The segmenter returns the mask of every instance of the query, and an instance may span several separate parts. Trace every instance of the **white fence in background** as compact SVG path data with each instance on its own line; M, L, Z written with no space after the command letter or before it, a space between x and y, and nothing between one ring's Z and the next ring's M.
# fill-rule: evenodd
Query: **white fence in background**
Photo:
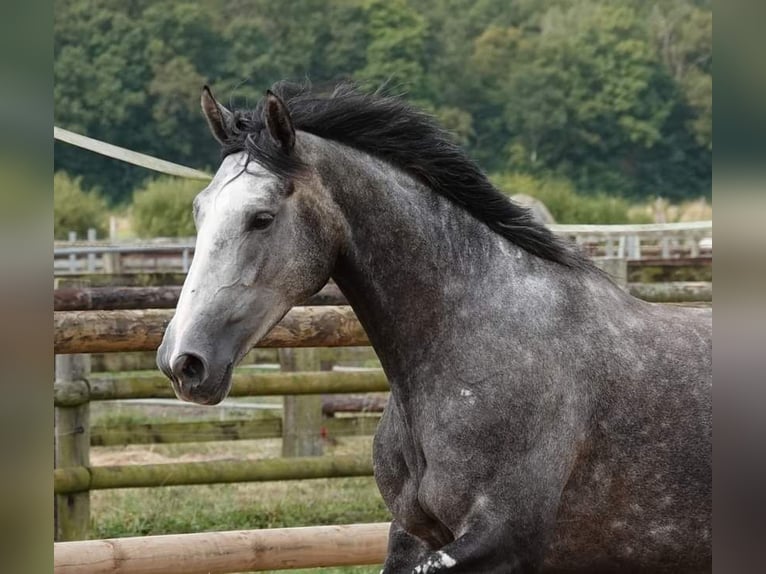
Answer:
M696 261L712 258L712 221L674 223L621 225L569 225L557 224L549 226L554 232L573 240L593 257L621 258L630 261L655 261L660 264L664 261ZM119 242L97 241L92 233L86 241L79 241L70 233L70 240L54 242L54 275L93 273L129 273L150 272L187 273L193 257L195 242L194 238L172 239L158 239L147 241Z

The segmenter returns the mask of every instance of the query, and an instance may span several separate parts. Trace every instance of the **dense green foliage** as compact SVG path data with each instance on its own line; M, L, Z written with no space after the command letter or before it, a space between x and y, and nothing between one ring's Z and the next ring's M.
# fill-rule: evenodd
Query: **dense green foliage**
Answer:
M405 93L412 101L437 115L487 171L526 173L540 179L568 180L580 194L617 194L632 198L659 196L678 199L710 195L712 143L712 10L709 2L689 0L521 0L512 3L502 0L183 0L174 2L98 0L56 0L54 38L55 111L57 124L117 144L196 167L212 169L219 157L198 110L200 86L209 82L223 100L236 105L252 104L274 80L310 78L315 84L353 78L372 88L384 83L392 93ZM56 143L56 167L82 177L85 185L100 187L112 203L125 201L148 172Z
M73 178L63 172L56 172L54 176L54 238L62 240L67 239L70 231L75 231L80 239L84 239L87 235L88 229L96 229L98 237L103 238L107 232L107 207L104 199L94 193L85 192L81 187L79 178Z
M134 194L132 210L133 229L139 237L149 238L156 237L189 237L196 234L192 212L192 202L203 186L197 181L166 177L162 177L151 181L141 189Z

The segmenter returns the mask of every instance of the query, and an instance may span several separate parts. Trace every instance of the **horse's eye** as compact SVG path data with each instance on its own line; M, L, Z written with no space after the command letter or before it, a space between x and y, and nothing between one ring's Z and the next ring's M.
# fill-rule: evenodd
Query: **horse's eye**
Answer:
M270 213L266 212L257 212L251 216L248 220L247 225L247 230L262 230L267 228L272 223L274 219L274 215Z

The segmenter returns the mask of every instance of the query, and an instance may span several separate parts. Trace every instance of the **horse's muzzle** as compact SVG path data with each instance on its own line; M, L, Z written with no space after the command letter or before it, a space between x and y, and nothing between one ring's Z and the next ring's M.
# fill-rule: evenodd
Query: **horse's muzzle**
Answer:
M171 357L162 344L157 354L157 364L160 370L170 379L174 392L179 399L186 401L204 405L212 405L221 402L227 395L230 389L233 361L210 361L204 354L192 351L180 352Z

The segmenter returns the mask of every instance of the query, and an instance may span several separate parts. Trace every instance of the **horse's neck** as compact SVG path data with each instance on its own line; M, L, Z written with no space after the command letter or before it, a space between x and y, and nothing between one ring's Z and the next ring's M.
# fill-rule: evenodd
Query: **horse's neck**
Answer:
M325 174L325 181L332 180L334 198L347 220L348 238L332 276L354 307L386 369L403 369L407 364L428 359L437 338L455 331L455 313L470 307L474 298L494 289L508 289L508 278L513 275L513 265L528 260L526 254L495 234L484 224L448 200L425 188L408 176L383 163L347 151L342 170L334 174Z

